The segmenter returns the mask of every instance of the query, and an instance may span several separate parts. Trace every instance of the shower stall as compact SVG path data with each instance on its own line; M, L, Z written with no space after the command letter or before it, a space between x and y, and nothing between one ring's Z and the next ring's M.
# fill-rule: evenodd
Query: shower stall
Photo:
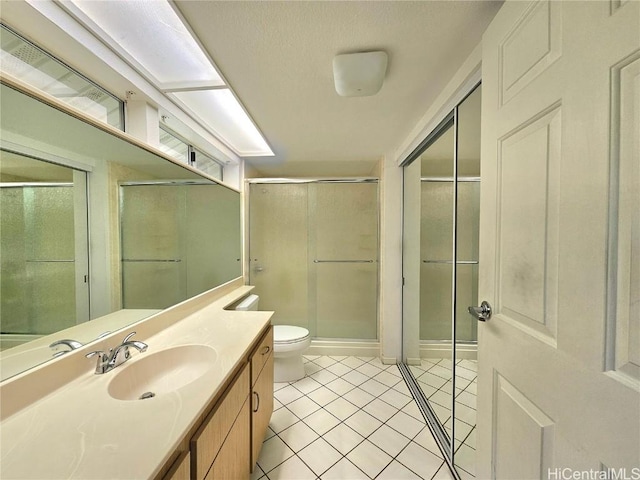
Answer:
M405 279L403 294L403 363L401 370L446 458L456 469L456 475L473 476L475 471L475 452L477 345L477 321L467 313L468 306L477 305L480 178L480 109L481 89L478 85L427 137L404 162L404 222L403 275Z
M2 273L0 279L1 344L2 350L89 320L89 304L87 280L88 265L86 201L86 177L84 173L52 166L48 169L57 174L64 169L65 181L3 181L0 185L0 260ZM44 171L38 161L24 159L24 163Z
M261 297L261 308L275 311L272 323L301 326L308 329L313 339L312 349L324 343L334 354L340 346L356 349L357 354L368 355L377 350L378 330L377 298L378 294L378 185L376 179L342 180L285 180L251 179L249 183L249 280Z

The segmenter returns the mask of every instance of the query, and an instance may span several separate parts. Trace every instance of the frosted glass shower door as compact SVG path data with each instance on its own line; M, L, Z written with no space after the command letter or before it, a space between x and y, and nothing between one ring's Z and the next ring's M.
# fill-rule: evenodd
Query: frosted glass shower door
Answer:
M250 282L261 299L260 309L276 311L272 323L302 326L309 329L311 336L315 338L372 340L377 338L378 240L378 202L377 183L319 181L308 183L250 183Z
M85 174L81 171L76 175L69 168L69 176L74 178L74 183L24 184L4 184L0 191L1 229L0 254L2 271L0 292L2 319L2 333L13 334L46 335L88 320L88 290L86 282L87 264L86 187Z
M185 216L186 202L184 189L168 185L127 185L120 188L121 193L120 202L122 273L122 298L123 308L147 308L162 309L178 303L186 298L187 290L184 268L184 247L179 233L184 229L179 227Z
M256 287L255 291L260 297L260 310L274 310L273 323L299 326L309 328L308 293L308 231L309 227L308 208L308 184L250 184L250 261L249 282Z
M316 336L322 338L361 339L377 339L378 223L377 183L317 183L309 186L311 206L314 213L314 225L311 231L310 248L313 258L312 288L314 292Z

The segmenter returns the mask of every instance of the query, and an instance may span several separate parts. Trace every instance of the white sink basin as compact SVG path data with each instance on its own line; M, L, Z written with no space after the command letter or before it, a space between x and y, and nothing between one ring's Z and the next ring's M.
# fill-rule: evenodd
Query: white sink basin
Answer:
M135 400L149 398L177 390L193 382L212 369L215 365L218 357L215 349L202 345L185 345L166 349L148 355L143 353L141 357L124 364L111 373L116 375L108 384L108 392L112 398L122 400Z

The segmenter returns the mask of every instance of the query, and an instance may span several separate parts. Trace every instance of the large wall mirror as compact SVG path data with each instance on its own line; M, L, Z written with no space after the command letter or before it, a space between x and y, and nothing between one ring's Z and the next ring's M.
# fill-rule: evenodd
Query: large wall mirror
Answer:
M104 128L52 101L3 78L1 87L0 140L0 381L62 355L77 347L242 275L240 197L238 192L171 161L110 128Z
M404 194L403 269L406 283L403 292L403 373L446 459L457 470L456 478L472 478L475 473L477 364L478 321L468 314L467 307L478 304L479 230L480 214L479 205L481 182L480 168L481 86L478 85L446 116L404 163Z

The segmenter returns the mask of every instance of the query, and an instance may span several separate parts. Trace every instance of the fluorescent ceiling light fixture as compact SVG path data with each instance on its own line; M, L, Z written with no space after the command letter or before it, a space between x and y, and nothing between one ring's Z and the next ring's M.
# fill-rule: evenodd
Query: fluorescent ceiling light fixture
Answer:
M216 67L167 0L112 0L106 1L84 0L60 0L66 9L100 37L124 59L140 72L170 99L179 100L182 107L241 157L250 156L274 156L262 135L217 71Z
M354 53L337 55L333 60L333 67L335 88L337 93L341 96L368 96L376 94L381 88L383 83L387 67L387 56L386 52L380 51L370 52Z
M225 83L205 54L169 3L162 0L129 0L123 1L67 0L62 3L75 14L82 13L112 40L111 45L126 54L126 58L138 68L150 75L157 85L195 82L200 84L204 82L211 86L221 86Z
M233 94L229 89L218 89L214 90L208 90L177 92L171 93L178 99L202 121L213 128L215 134L226 141L230 148L242 157L261 156L272 156L273 152Z

